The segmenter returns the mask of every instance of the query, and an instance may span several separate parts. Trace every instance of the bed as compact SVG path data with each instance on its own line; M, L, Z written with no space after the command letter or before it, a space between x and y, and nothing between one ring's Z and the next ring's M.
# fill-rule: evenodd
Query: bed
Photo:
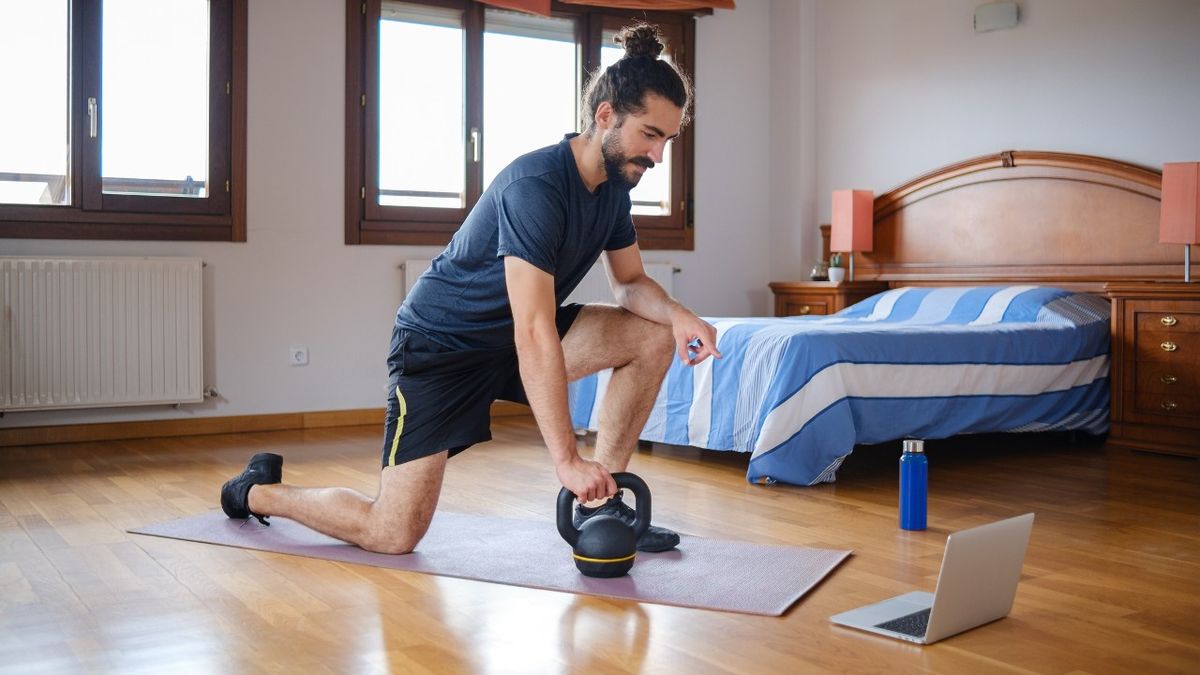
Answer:
M1078 430L1099 435L1108 429L1110 320L1104 286L1106 282L1171 278L1179 273L1170 251L1156 243L1160 173L1115 160L1063 153L1010 151L967 160L918 177L875 199L875 250L857 258L857 279L887 282L890 289L829 317L708 318L718 329L718 347L726 357L691 368L673 363L642 435L643 440L750 454L747 480L805 485L834 481L838 466L857 445L910 437L931 439L971 433ZM609 373L601 372L570 385L571 415L577 428L596 430Z
M1098 434L1107 430L1109 406L1109 321L1107 301L1094 295L1041 286L976 286L935 288L902 287L884 292L829 317L754 318L711 318L724 359L710 359L692 369L674 361L640 438L647 441L751 453L748 480L808 485L833 480L837 468L855 444L884 442L898 437L935 438L985 431L1078 430ZM578 428L596 429L608 377L607 372L572 385L573 421Z

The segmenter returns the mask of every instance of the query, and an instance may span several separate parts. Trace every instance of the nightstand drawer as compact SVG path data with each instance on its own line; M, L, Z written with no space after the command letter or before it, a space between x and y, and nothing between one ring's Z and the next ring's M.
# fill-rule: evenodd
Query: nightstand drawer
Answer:
M785 316L826 315L830 313L828 298L823 296L789 296L785 298L780 298L777 307L777 316Z
M1200 335L1184 333L1168 333L1160 331L1138 332L1135 340L1134 357L1138 362L1164 362L1183 368L1195 369L1200 368Z
M1145 331L1179 333L1200 334L1200 313L1195 313L1178 311L1144 310L1135 303L1136 327L1139 335Z
M1200 391L1200 369L1183 367L1179 364L1148 362L1136 364L1135 391L1139 393L1188 394L1196 395Z
M1134 409L1138 415L1144 414L1163 415L1182 418L1179 423L1195 427L1200 427L1200 397L1150 392L1152 393L1137 393L1134 397Z
M835 313L874 294L887 290L888 286L886 282L870 281L849 281L836 284L825 282L771 282L769 286L774 296L775 317L793 316L826 315Z

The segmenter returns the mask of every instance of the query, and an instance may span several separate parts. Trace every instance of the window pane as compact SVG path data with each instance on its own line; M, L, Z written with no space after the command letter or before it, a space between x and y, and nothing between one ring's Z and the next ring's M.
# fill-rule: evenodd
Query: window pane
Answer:
M484 43L484 97L483 184L486 189L498 172L520 155L558 142L564 134L576 129L578 89L574 22L568 19L540 17L500 10L486 11Z
M434 7L385 2L382 9L380 26L379 177L379 205L461 208L465 205L466 170L465 166L464 39L461 12Z
M69 204L71 199L69 171L70 149L69 116L69 29L67 0L5 0L0 3L0 65L0 92L20 94L0 105L0 203L19 204Z
M113 194L144 194L185 197L206 197L210 190L208 178L209 135L209 9L207 0L105 0L103 7L101 119L101 175L103 192Z
M644 173L639 183L630 193L632 204L631 212L635 215L663 216L671 214L671 159L672 143L668 142L664 149L662 163ZM616 33L612 31L605 31L602 36L601 67L606 68L614 63L624 55L624 48L613 43ZM663 58L668 58L665 52Z

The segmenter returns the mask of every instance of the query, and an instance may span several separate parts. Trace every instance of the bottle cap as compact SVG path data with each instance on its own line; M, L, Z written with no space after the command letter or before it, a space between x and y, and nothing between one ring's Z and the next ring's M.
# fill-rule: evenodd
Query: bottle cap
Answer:
M923 440L917 439L905 439L903 442L903 453L923 453Z

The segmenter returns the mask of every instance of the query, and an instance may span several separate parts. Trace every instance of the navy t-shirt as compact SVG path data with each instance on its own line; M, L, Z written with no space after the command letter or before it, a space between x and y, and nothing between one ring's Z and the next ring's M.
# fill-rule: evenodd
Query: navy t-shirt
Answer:
M628 191L605 180L594 194L588 191L579 174L569 141L578 134L569 134L557 144L521 156L498 174L447 246L415 284L397 312L396 325L419 333L454 349L497 348L514 345L513 320L505 279L504 257L511 254L554 276L556 301L561 304L586 275L603 251L625 248L636 242Z

